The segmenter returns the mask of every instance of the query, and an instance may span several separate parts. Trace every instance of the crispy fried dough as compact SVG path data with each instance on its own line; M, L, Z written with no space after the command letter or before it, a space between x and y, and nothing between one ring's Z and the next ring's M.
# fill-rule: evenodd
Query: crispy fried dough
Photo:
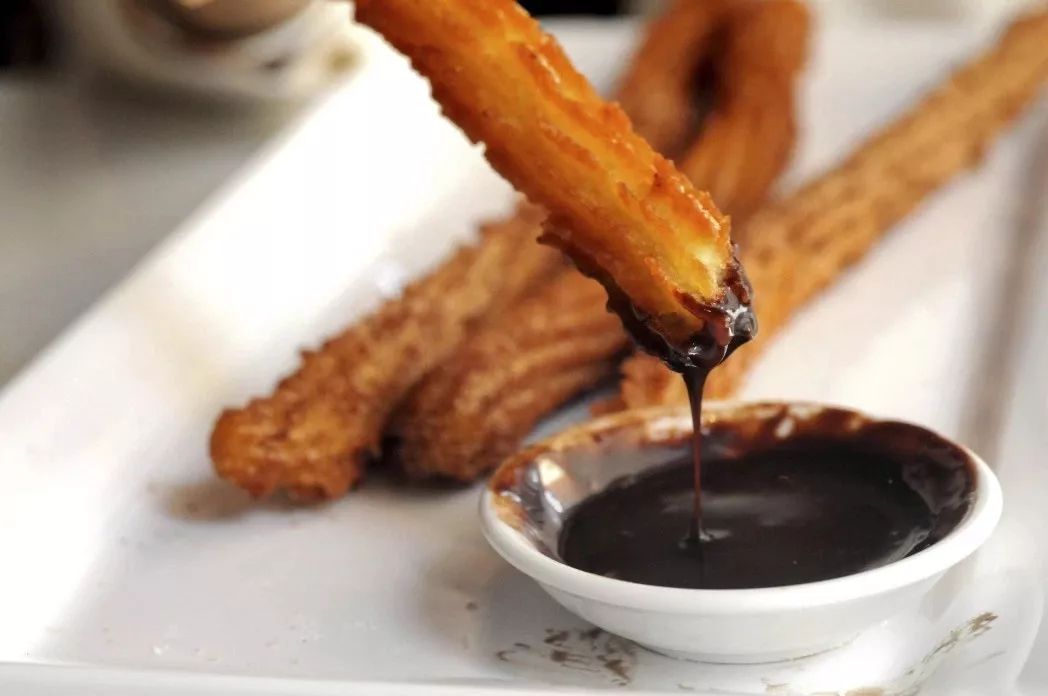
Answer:
M531 244L540 235L545 213L534 206L524 206L508 219L488 226L474 249L466 250L441 264L430 277L419 281L404 300L393 300L306 358L298 372L281 383L271 396L256 400L247 407L224 412L212 437L212 454L218 474L259 496L287 487L296 498L309 500L340 495L361 477L368 458L375 453L393 407L430 367L442 361L464 337L468 325L499 320L494 315L511 303L505 300L536 279L552 277L557 253L525 248L525 261L505 268L507 292L488 293L489 306L484 309L485 293L471 295L469 311L464 311L459 296L479 274L488 279L500 259L507 259L513 243ZM629 102L636 106L656 97L662 83L655 79L661 72L679 69L680 57L664 53L652 57L652 45L665 43L667 36L651 32L637 55L646 55L645 77L634 71L629 81ZM607 374L607 360L600 359L593 365L566 367L574 375L548 376L562 386L556 393L567 394L595 383ZM440 333L437 345L419 358L403 346L420 344L419 315L426 309L425 325ZM573 281L585 296L593 296L591 282L576 273ZM672 29L675 45L683 48L688 41L679 25ZM663 110L658 118L677 121L681 115ZM605 314L603 298L595 298L594 313ZM389 351L364 345L378 340L391 347ZM707 42L706 33L696 28L695 43ZM669 145L653 133L651 142L658 148ZM544 255L549 263L530 263L533 254ZM461 288L453 288L458 276L463 279Z
M504 335L514 335L519 319L513 312L486 325L468 339L463 350L441 365L410 395L398 416L399 461L413 478L440 477L466 481L485 473L506 453L514 449L541 418L577 392L591 387L607 373L608 351L590 352L591 363L581 362L587 355L579 351L572 362L553 359L586 339L624 348L626 339L616 322L593 321L607 315L605 294L596 291L591 280L568 270L559 287L526 301L529 335L506 360L477 360L474 353L501 342ZM769 89L743 95L727 86L719 91L727 105L713 104L721 127L701 131L692 152L724 151L725 168L712 167L708 158L694 159L695 172L684 171L699 186L717 186L723 174L728 180L719 188L733 217L735 201L749 207L758 193L765 194L786 162L793 135L793 88L807 41L806 12L793 0L771 0L767 2L701 3L685 0L669 9L669 17L696 6L721 7L721 25L693 29L693 39L707 45L713 28L719 35L720 53L712 59L718 80L743 79L748 86L768 85ZM664 20L656 20L637 56L649 56L642 70L635 65L624 85L631 85L633 99L622 101L627 107L637 104L644 88L662 89L658 79L651 86L635 77L679 68L670 55L647 50L648 44L665 41L670 30L678 44L684 39L679 27L671 31ZM791 126L749 132L756 111ZM455 408L460 399L468 403L479 389L492 393L485 409ZM572 328L563 324L565 297L571 297L571 315L589 319ZM525 382L513 382L524 396L507 387L521 364L533 364ZM545 384L572 385L572 389L547 390L542 401L528 396ZM763 74L769 62L782 58L792 62L770 75ZM775 25L770 20L783 22L784 37L768 36ZM511 409L502 402L524 399L528 408ZM584 369L591 378L590 384L570 377ZM755 162L740 166L731 159L753 155ZM638 130L644 135L652 120L639 121ZM744 74L750 68L762 74L751 79ZM718 140L726 137L732 140L723 149ZM755 35L749 24L760 27Z
M741 223L761 205L788 162L796 140L797 124L796 104L797 82L806 60L811 21L806 6L796 0L766 0L762 2L737 2L725 16L724 26L718 33L720 47L714 58L715 99L703 126L702 136L688 149L679 163L681 170L699 187L708 190L720 207L731 215L736 232L746 231ZM744 239L736 234L736 241L745 246Z
M647 316L645 327L675 346L684 346L705 325L708 307L722 298L725 283L735 275L728 222L711 200L636 134L621 107L604 101L571 64L557 43L513 0L359 0L356 18L375 29L410 58L415 68L430 80L436 100L469 137L486 145L486 156L498 172L551 213L544 240L562 249L615 292L620 292Z
M488 471L513 450L541 417L574 395L615 373L619 356L629 344L617 317L605 311L593 311L607 299L600 284L574 273L565 273L537 294L517 304L498 320L497 330L482 330L471 336L454 357L431 372L417 388L406 407L398 415L394 429L400 440L398 456L408 474L415 478L442 477L467 482Z
M690 142L700 121L700 110L696 93L702 67L710 61L713 51L715 35L720 31L730 10L751 0L674 0L665 11L648 25L644 38L619 83L616 100L629 116L636 130L660 153L675 158Z
M806 9L793 0L769 0L765 2L720 3L722 22L715 27L721 52L712 57L717 81L744 80L736 89L726 85L719 90L712 110L718 127L703 129L690 151L695 155L686 162L695 170L683 169L699 187L718 188L726 211L736 217L735 204L744 217L760 196L764 196L785 165L795 132L793 109L794 87L806 52L808 28ZM529 432L542 414L534 401L516 422L500 410L500 400L517 397L509 390L498 391L489 410L446 410L446 405L455 404L466 389L475 390L483 384L498 385L506 378L503 366L493 360L476 364L471 343L485 344L501 332L510 332L518 319L513 315L497 320L466 342L466 348L424 380L424 388L413 391L398 418L399 436L404 443L398 458L414 478L437 476L465 480L483 474L500 459L481 447L466 447L464 433L499 431L497 454L507 452ZM518 349L517 361L527 361L529 352L546 356L579 340L582 333L566 331L554 320L562 310L562 295L575 285L573 311L584 317L586 297L593 317L606 313L604 296L587 288L588 279L576 275L563 281L565 288L528 301L529 314L533 321L529 341ZM534 375L534 387L553 378L568 378L563 372L581 370L585 365L545 363ZM657 21L647 41L658 41L667 28ZM726 161L723 169L712 166L711 152L719 152ZM753 125L771 120L784 127L751 129ZM670 9L671 16L683 4L689 7L704 4L686 0ZM561 402L548 398L542 406L551 411ZM594 363L607 364L605 353L593 354ZM642 71L635 66L632 73L656 71L650 62ZM661 370L659 362L638 364ZM641 49L637 56L661 55ZM593 380L606 376L602 371L594 370ZM784 65L769 65L770 60L782 60ZM709 41L701 31L698 40ZM766 46L775 47L769 57Z
M535 232L544 213L534 206L524 205L517 217L483 229L480 243L460 250L432 274L408 287L401 298L389 302L315 351L304 352L300 368L278 385L274 393L222 414L211 436L210 450L217 474L259 497L284 488L294 497L305 501L338 496L357 483L363 473L366 458L377 451L389 413L420 378L459 346L470 324L511 304L543 278L549 278L564 266L558 254L535 243Z
M742 257L754 288L761 325L761 336L712 373L706 387L708 396L717 398L731 395L772 337L798 310L864 256L884 233L933 193L962 172L978 164L986 148L1040 94L1048 76L1048 10L1042 10L1016 21L993 47L970 61L906 112L860 146L840 164L783 201L759 212L748 224ZM626 408L687 401L681 379L650 358L638 355L625 363L621 399Z

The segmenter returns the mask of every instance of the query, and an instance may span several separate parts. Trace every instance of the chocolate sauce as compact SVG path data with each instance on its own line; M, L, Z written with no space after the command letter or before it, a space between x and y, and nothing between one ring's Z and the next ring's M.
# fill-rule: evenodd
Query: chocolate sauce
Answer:
M604 491L583 501L565 519L558 541L560 556L570 566L611 577L659 586L719 589L791 585L842 576L894 562L935 542L961 518L966 502L972 476L956 478L956 465L932 466L949 481L943 490L930 485L926 465L939 454L903 452L892 448L891 438L864 438L851 431L837 440L817 430L806 437L751 437L731 449L705 440L701 419L703 389L710 372L756 333L756 319L751 307L751 288L735 256L722 282L723 292L714 302L700 303L687 296L678 297L683 307L702 321L699 332L683 336L675 317L647 316L593 263L575 249L572 254L582 271L600 280L609 291L609 309L617 313L636 344L682 375L688 391L694 428L689 452L646 473L617 480Z
M663 465L612 482L604 491L581 502L566 518L559 536L559 554L567 565L609 577L667 587L718 589L782 586L834 578L891 563L935 543L955 526L969 508L972 476L966 456L958 450L926 447L910 425L878 424L858 433L823 435L817 426L795 436L778 439L770 428L758 433L708 428L702 448L701 544L693 543L695 464L686 445Z
M738 348L756 335L757 321L751 305L752 291L733 249L733 257L723 282L724 292L716 303L699 305L682 296L681 301L693 314L703 319L703 328L683 343L671 342L657 327L658 322L640 312L608 279L602 279L609 291L609 308L620 316L628 333L640 347L659 358L671 369L682 374L688 392L694 427L692 456L694 489L693 515L688 525L690 543L698 548L702 542L702 499L701 430L700 426L703 390L709 373L726 359Z
M571 255L582 272L600 281L608 292L608 308L619 316L627 332L638 346L662 360L669 368L682 374L689 394L694 426L692 463L693 469L693 513L688 525L690 544L700 552L703 541L702 505L701 418L702 394L708 374L736 349L756 336L757 321L751 305L752 290L737 257L737 248L733 248L731 259L722 282L722 295L712 302L702 303L684 294L678 298L684 308L701 321L701 329L682 340L674 326L674 318L650 316L632 303L627 295L580 249L571 249Z
M702 434L701 421L702 401L705 384L709 370L693 369L685 372L683 376L688 394L693 428L691 455L693 490L692 515L689 525L688 543L699 547L704 539L703 530L702 507Z

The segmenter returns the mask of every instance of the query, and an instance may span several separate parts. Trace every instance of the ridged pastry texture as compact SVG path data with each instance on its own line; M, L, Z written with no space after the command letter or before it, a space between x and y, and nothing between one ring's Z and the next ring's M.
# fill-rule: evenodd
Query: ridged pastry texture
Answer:
M684 346L707 325L708 309L723 297L725 286L736 274L728 222L711 200L635 132L620 106L603 100L571 64L557 43L514 0L359 0L356 17L379 32L431 82L433 94L448 116L472 139L485 145L485 153L491 165L520 191L550 212L543 240L565 251L577 264L646 315L645 327L674 346Z
M519 336L521 317L513 311L472 333L462 350L436 369L414 390L397 416L398 461L412 478L449 478L465 482L486 473L519 444L540 419L572 397L607 377L608 360L628 345L619 323L607 320L606 297L592 281L569 269L553 289L525 301L528 336L500 361L489 356L478 361L476 353L491 353L491 346L506 346L505 336ZM696 153L719 151L725 160L723 168L712 167L709 157L696 157L692 162L697 171L683 170L700 187L719 187L728 213L737 202L748 209L758 194L765 195L786 163L794 135L794 89L807 43L807 12L795 1L700 3L686 0L669 8L667 18L697 6L720 8L719 24L690 31L693 40L706 44L716 39L718 52L709 56L717 83L743 78L748 86L768 85L769 89L743 94L726 86L717 91L719 102L712 105L720 126L702 130L690 150ZM637 104L643 87L661 90L660 80L636 81L636 74L652 75L681 68L671 54L647 51L649 44L667 40L665 20L655 20L637 56L650 56L642 71L635 65L624 85L630 85L635 98L623 104ZM765 111L790 127L751 130L751 114ZM458 407L458 403L474 404L478 389L488 394L484 408ZM600 350L576 351L580 345L599 346ZM510 408L507 403L522 400L526 408ZM576 324L565 323L566 304ZM673 36L679 44L685 36L678 27ZM785 34L781 37L770 36L778 25ZM746 157L752 160L741 167L735 160ZM748 68L761 74L746 78ZM719 145L720 138L729 138L726 148ZM546 385L542 398L533 395ZM788 59L789 68L777 64ZM638 123L651 126L650 118Z
M283 489L296 499L307 501L339 496L359 481L369 458L377 453L389 414L423 375L446 359L461 343L470 326L490 313L497 313L564 267L558 253L535 243L535 233L543 212L527 204L517 217L483 229L480 243L463 248L433 273L408 287L401 298L385 303L378 310L313 351L304 351L299 369L279 383L272 394L250 401L246 406L223 412L211 436L210 450L216 473L258 497Z
M498 330L483 330L471 337L452 359L436 368L423 380L397 418L394 430L399 441L397 457L412 478L440 477L469 482L486 472L519 446L521 438L543 416L575 394L616 373L620 355L629 345L618 319L606 311L594 311L607 297L598 282L567 272L532 297L517 304L498 320Z
M1039 96L1048 77L1048 8L1014 21L993 47L965 64L892 123L863 143L843 162L777 204L760 211L747 224L742 259L754 289L761 335L712 373L706 386L710 398L731 396L762 351L793 314L860 260L885 233L929 196L959 174L979 163L986 148ZM620 400L626 408L687 401L681 379L647 356L637 355L626 362Z

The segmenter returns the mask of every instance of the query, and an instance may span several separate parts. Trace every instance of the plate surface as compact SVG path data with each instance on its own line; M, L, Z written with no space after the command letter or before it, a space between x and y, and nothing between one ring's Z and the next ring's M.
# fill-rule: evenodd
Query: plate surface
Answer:
M507 210L512 194L429 101L424 84L375 39L360 34L366 63L353 80L328 98L48 350L0 396L0 457L7 479L0 491L0 542L5 558L0 613L0 685L4 693L211 694L379 693L543 690L552 686L798 696L825 692L901 696L924 684L924 693L1033 693L1048 685L1048 667L1027 657L1048 647L1038 630L1046 581L1036 531L1048 526L1048 467L1041 466L1048 422L1048 282L1048 226L1032 201L1048 187L1045 103L988 156L979 172L956 183L905 223L857 269L794 322L755 372L744 396L825 400L920 422L972 446L999 469L1005 489L1006 517L991 543L917 608L887 622L827 657L764 668L710 667L670 661L605 635L594 635L486 548L476 516L478 490L400 490L378 476L343 501L311 510L253 503L213 478L206 455L206 438L217 410L267 388L295 364L295 353L367 310L471 234L474 221ZM804 137L790 181L796 182L832 163L861 135L903 107L951 63L993 35L988 26L834 21L821 26L805 97ZM568 51L605 87L635 33L627 23L558 23ZM546 430L580 415L579 409L543 426Z

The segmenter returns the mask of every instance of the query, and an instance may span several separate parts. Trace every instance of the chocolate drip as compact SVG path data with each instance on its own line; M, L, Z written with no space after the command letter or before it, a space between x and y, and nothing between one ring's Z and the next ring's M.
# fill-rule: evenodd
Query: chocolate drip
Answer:
M688 297L680 297L681 302L693 314L703 319L702 329L681 346L672 342L657 329L658 323L635 307L616 285L605 278L599 278L608 290L609 296L608 308L619 315L628 333L641 348L661 359L669 368L682 374L688 391L694 429L693 440L693 458L694 504L687 542L701 550L702 534L702 510L701 413L703 389L709 373L739 347L756 336L757 321L751 305L752 291L733 249L732 261L725 278L723 294L715 303L700 304Z
M703 533L702 512L702 441L701 414L703 393L708 370L690 369L683 374L688 393L693 425L692 444L693 496L692 515L686 543L700 549L704 537Z
M562 238L551 236L543 239L561 248L570 255L581 272L599 281L608 293L608 309L618 315L631 338L643 350L659 358L672 370L682 374L689 393L694 426L693 451L694 507L687 540L699 548L702 540L701 499L702 477L701 454L701 417L702 391L709 373L739 347L753 338L757 331L757 319L752 307L752 290L737 257L737 248L733 247L731 259L722 282L723 289L719 298L709 302L700 302L693 297L681 294L676 298L689 313L702 320L701 328L682 342L667 337L666 324L673 322L673 318L650 316L635 305L609 275L579 248L565 249Z
M683 295L678 298L691 314L704 320L702 328L683 343L672 342L659 329L660 319L648 315L635 306L614 284L596 275L609 292L608 308L619 316L627 332L639 347L663 361L671 370L684 374L689 371L703 371L707 373L726 359L736 349L753 338L758 330L756 316L751 306L752 292L741 266L734 254L723 283L724 287L722 294L715 302L702 303Z
M677 355L673 361L663 358L667 365L681 373L688 393L693 425L692 445L693 489L693 512L689 528L688 543L700 551L704 540L702 514L702 439L701 416L704 387L710 372L740 346L755 337L757 325L756 318L751 306L752 291L733 252L733 262L726 279L724 295L714 308L703 307L707 317L703 332L695 336L682 359Z

